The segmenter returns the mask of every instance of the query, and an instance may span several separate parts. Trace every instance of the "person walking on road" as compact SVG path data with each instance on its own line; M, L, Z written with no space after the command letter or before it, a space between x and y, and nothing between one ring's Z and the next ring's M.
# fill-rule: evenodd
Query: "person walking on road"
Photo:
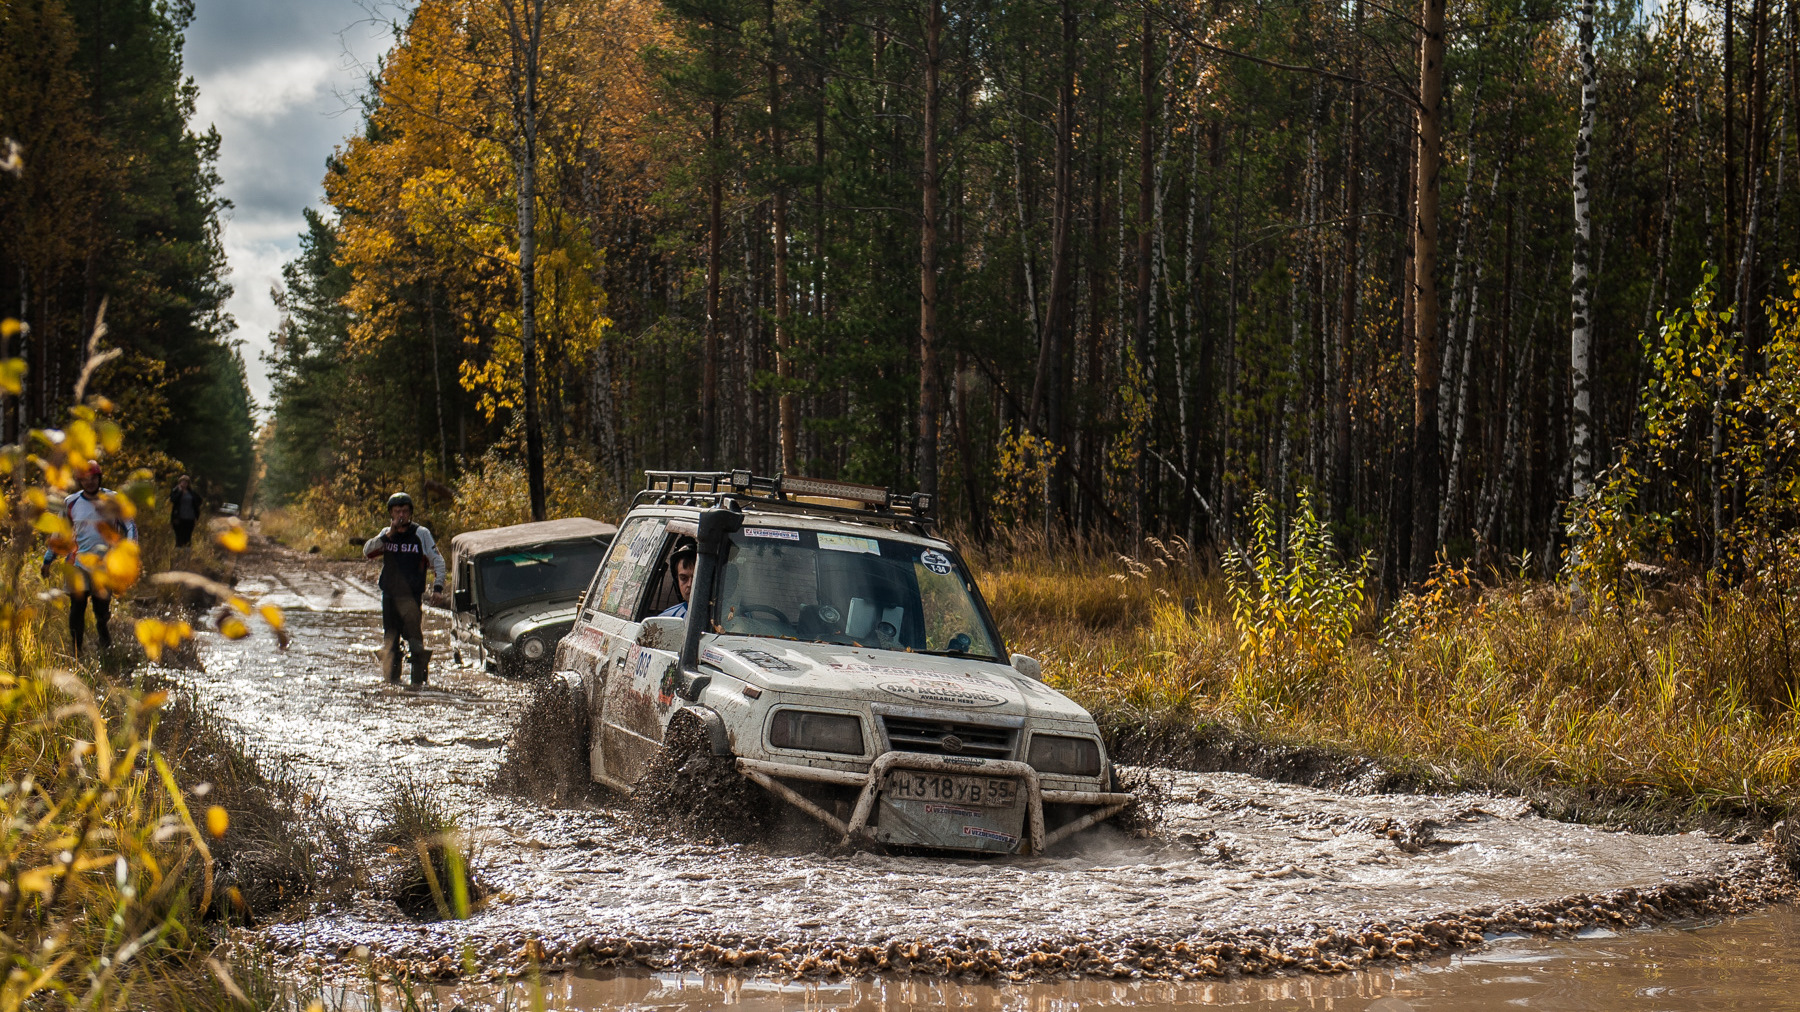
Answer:
M181 475L170 497L171 512L170 521L174 534L176 547L188 548L195 527L200 515L201 499L192 489L190 476Z
M91 603L99 647L103 653L112 648L110 630L110 593L104 587L96 586L89 571L79 560L81 556L104 556L117 538L136 541L137 533L135 523L121 515L104 500L114 492L101 486L101 467L94 463L78 476L79 488L64 499L64 514L74 530L75 551L71 556L69 627L74 652L78 658L83 650L87 612ZM47 579L57 554L53 548L44 552L40 573Z
M381 559L382 567L378 582L382 592L384 641L380 656L384 677L391 683L399 683L402 664L400 641L404 640L411 663L410 684L416 688L427 683L429 654L424 647L422 629L422 605L428 569L433 572L432 594L441 594L446 572L445 563L428 528L413 523L413 500L406 492L396 492L386 500L392 524L364 544L365 559Z

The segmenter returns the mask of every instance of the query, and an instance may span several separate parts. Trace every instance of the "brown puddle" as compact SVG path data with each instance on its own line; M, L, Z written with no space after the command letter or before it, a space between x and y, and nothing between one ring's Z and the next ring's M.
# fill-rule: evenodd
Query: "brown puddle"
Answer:
M441 986L410 996L425 1008L487 1010L541 1008L574 1012L682 1012L728 1008L742 1012L899 1012L946 1008L985 1012L1070 1012L1077 1009L1177 1010L1207 1008L1396 1012L1432 1010L1652 1010L1800 1009L1800 961L1792 957L1800 938L1800 907L1782 906L1708 926L1640 930L1612 936L1600 930L1578 939L1502 937L1466 954L1406 967L1386 967L1330 976L1273 976L1202 982L1069 980L1022 984L961 983L931 978L883 978L830 982L789 982L724 974L587 975L576 973L548 976L539 984ZM404 1007L404 998L391 988L382 988L381 1008ZM357 993L340 998L344 1008L375 1008Z

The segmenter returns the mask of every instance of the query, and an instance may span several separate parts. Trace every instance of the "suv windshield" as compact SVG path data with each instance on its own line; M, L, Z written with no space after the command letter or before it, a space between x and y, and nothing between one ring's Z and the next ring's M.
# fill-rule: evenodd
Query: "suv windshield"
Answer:
M999 640L976 603L972 584L956 559L938 548L894 539L790 529L748 526L732 536L719 579L714 621L720 632L1000 660Z
M526 546L502 551L476 559L482 601L489 609L502 608L513 602L528 598L564 596L574 601L592 579L606 552L607 545L584 539L580 541Z

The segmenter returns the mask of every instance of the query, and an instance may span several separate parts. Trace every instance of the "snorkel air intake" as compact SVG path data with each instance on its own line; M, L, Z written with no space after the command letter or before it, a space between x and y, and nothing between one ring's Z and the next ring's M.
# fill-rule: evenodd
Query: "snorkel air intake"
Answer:
M680 655L681 678L678 693L689 702L695 701L710 681L710 677L699 670L699 640L710 620L712 604L721 557L729 536L741 528L743 520L742 512L728 508L713 508L700 512L697 528L697 555L694 584L690 594L685 635Z

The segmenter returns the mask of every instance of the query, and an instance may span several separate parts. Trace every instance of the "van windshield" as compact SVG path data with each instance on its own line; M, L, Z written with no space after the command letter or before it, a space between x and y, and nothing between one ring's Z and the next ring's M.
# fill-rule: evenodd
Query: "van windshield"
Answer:
M977 603L972 582L957 559L941 549L895 539L804 530L750 526L732 535L719 577L714 618L715 628L726 633L1000 660L1000 640Z
M572 603L591 581L606 553L607 545L589 539L576 541L524 546L485 555L476 560L482 602L489 609L503 608L513 602L533 598L567 597Z

